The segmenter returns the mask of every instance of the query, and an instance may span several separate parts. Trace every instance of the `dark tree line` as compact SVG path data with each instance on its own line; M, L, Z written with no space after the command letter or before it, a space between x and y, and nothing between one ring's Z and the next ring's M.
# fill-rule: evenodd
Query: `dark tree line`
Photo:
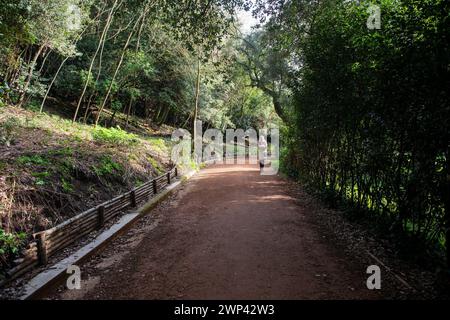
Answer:
M450 35L449 2L440 0L366 1L331 1L272 1L260 3L260 11L272 13L272 18L266 27L267 34L275 34L273 47L292 54L289 86L293 91L294 118L289 125L288 149L285 155L285 164L309 186L372 214L375 219L389 225L389 230L398 235L406 236L411 246L427 244L427 248L445 248L450 258L450 192L449 127L450 114L449 97ZM369 29L366 23L369 16L369 4L378 4L381 10L381 29Z

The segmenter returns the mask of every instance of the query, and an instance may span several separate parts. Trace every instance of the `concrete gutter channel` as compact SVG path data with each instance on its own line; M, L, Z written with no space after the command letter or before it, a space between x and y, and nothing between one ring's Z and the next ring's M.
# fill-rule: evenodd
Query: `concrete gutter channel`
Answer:
M194 175L197 171L191 171L170 185L162 192L148 202L136 211L125 215L115 224L110 228L102 233L93 241L80 249L76 252L40 273L30 280L24 287L24 292L19 298L20 300L37 299L41 298L48 290L64 280L69 275L65 272L69 266L79 264L85 261L90 257L98 252L113 240L125 232L130 228L143 216L149 213L158 204L164 200L186 181Z

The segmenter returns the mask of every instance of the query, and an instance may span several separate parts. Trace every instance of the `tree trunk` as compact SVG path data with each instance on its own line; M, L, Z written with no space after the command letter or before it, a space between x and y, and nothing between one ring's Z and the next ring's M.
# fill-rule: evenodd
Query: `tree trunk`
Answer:
M126 122L126 128L128 128L130 115L133 99L130 96L130 99L127 111Z
M61 63L50 84L42 101L40 108L40 113L44 112L43 111L44 106L49 93L52 87L62 68L70 57L71 56L67 56ZM89 26L86 26L82 32L78 35L73 44L77 44L78 42L82 37L84 33L88 30ZM97 22L97 18L100 16L100 13L92 20Z
M29 71L27 76L26 81L18 101L18 106L22 106L23 103L26 96L26 93L31 82L33 74L33 71L35 67L37 60L45 47L45 43L46 42L42 43L37 51L34 56L29 67Z
M51 54L52 53L52 49L48 50L48 52L44 53L44 58L41 64L41 66L38 73L40 74L38 75L42 75L42 71L43 71L45 65L48 58Z
M149 7L147 6L137 20L133 27L133 28L130 33L125 44L119 61L114 73L113 77L109 86L105 97L100 108L95 121L95 126L97 126L102 112L105 106L111 92L113 84L123 62L125 54L130 42L133 35L139 23L144 17L148 12Z
M108 15L107 21L101 35L100 40L95 53L91 61L90 68L89 66L88 76L85 83L82 93L79 99L75 113L73 118L73 122L75 122L77 118L80 107L87 89L87 87L89 83L89 79L92 72L93 66L96 58L102 46L104 39L106 39L106 35L109 29L111 22L111 20L114 14L114 10L117 4L118 0L115 0L112 7L110 12Z
M113 125L114 119L117 112L117 110L114 110L112 114L109 123L110 121L109 126L112 127Z
M44 106L49 93L53 85L61 70L64 65L69 58L70 57L66 57L60 65L57 71L48 87L45 95L42 101L40 108L40 113L44 112L43 111Z

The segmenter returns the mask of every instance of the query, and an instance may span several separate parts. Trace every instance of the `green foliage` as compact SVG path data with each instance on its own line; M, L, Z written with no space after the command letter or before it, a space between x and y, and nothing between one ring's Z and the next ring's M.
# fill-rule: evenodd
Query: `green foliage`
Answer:
M449 142L448 121L450 117L450 105L448 96L450 59L448 23L449 2L431 0L377 1L381 8L382 20L381 30L370 30L366 27L368 2L349 2L331 1L312 3L305 1L293 2L283 10L284 18L280 23L273 21L269 24L271 30L279 35L276 44L290 51L303 67L291 69L291 84L295 97L295 121L286 139L289 149L283 151L283 156L291 171L296 171L304 182L316 190L330 194L361 212L370 212L380 221L385 221L395 236L412 238L433 245L444 237L450 220L449 187ZM304 21L305 25L297 24L298 19ZM449 232L446 247L450 248Z
M35 184L39 186L42 186L46 184L46 180L50 175L50 173L46 171L44 172L36 172L32 173L32 175L35 179Z
M158 152L163 154L167 154L168 150L168 146L166 144L166 140L161 138L155 138L151 137L153 138L148 138L146 139L150 144L154 150Z
M235 20L235 10L238 8L249 8L251 1L245 0L212 0L205 3L186 0L167 0L161 8L164 12L163 21L176 30L174 36L178 39L182 39L190 50L194 50L199 47L208 52L220 44L221 41L228 32L230 27Z
M8 117L6 120L0 123L0 145L5 145L9 147L14 141L18 127L20 126L20 121L15 117Z
M63 177L61 180L61 184L64 191L64 192L69 193L73 192L74 188L72 184L68 181L66 181Z
M134 144L138 142L136 135L127 132L127 131L123 130L119 127L115 128L107 128L99 127L94 129L92 133L93 139L102 143L108 144L121 145L125 145Z
M139 117L144 117L158 124L168 123L182 126L191 114L198 58L207 64L211 57L211 53L225 43L225 36L233 31L234 12L240 8L248 8L248 0L215 0L206 2L178 1L158 1L152 4L146 1L80 0L66 0L44 1L28 0L18 1L6 0L0 11L0 62L0 73L12 89L7 89L0 82L0 102L8 91L8 102L32 101L28 106L36 111L41 107L41 98L52 83L49 95L68 103L77 103L86 84L86 93L81 102L81 114L88 105L91 109L86 113L87 121L92 121L93 110L101 105L111 84L111 90L106 106L114 111L110 121L111 126L115 120L116 112L124 110ZM202 106L211 112L203 112L202 119L212 124L229 125L228 104L218 105L223 99L215 95L214 90L226 88L206 88L207 92L201 95ZM74 12L80 15L78 28L71 28L75 20ZM141 21L137 20L145 10L147 16ZM211 63L207 67L208 73L215 71ZM133 33L128 46L124 49L131 31ZM107 31L105 38L101 37L103 30ZM19 52L26 52L27 57L22 56ZM213 78L208 76L205 83ZM146 10L146 6L151 6L151 10ZM109 15L111 24L107 25Z
M34 100L30 102L25 105L24 108L31 111L35 112L39 112L40 108L40 107L39 103L35 100Z
M98 165L94 165L93 168L94 172L99 176L111 175L115 173L119 173L123 171L123 169L122 165L116 162L109 156L104 156L100 159L100 163Z
M148 160L151 165L158 173L158 174L162 174L164 171L164 169L160 167L160 166L157 161L153 158L152 157L148 157Z
M258 30L247 36L239 47L240 54L237 59L237 63L243 68L249 78L251 86L258 89L271 98L275 111L280 118L287 122L291 120L289 116L290 112L290 101L291 91L289 87L290 76L289 78L290 69L289 60L290 54L289 50L278 47L273 39L279 37L278 33L273 32L269 27L264 30ZM254 99L258 97L255 95L248 100Z
M95 88L96 84L94 77L94 75L87 70L80 70L78 73L75 69L73 72L73 73L79 76L79 84L81 87L81 84L86 84L88 88L93 89ZM106 87L107 84L103 84L103 87Z
M22 232L16 233L7 233L4 229L0 228L0 259L2 267L5 265L9 257L17 255L26 238L26 234Z
M111 104L111 108L113 111L117 111L116 112L121 110L122 108L122 103L119 101L113 101Z
M49 152L49 154L59 156L67 157L71 157L74 153L74 148L70 147L66 147L52 151Z
M192 170L199 170L201 168L201 164L200 164L193 160L190 160L189 163L189 168Z
M1 80L0 81L0 107L2 107L6 105L5 100L7 96L10 92L11 91L9 85L5 82Z
M17 162L24 165L37 165L44 166L49 165L49 160L44 157L40 155L31 155L29 156L21 156L17 158Z

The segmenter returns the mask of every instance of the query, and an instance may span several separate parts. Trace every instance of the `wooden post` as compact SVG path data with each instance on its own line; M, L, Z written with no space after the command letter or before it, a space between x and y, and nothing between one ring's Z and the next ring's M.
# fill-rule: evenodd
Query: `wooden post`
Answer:
M153 185L153 194L155 194L156 195L158 191L157 190L157 184L156 180L154 180L152 181Z
M46 236L45 232L44 232L37 234L37 244L39 263L42 265L46 265L48 261L48 257L46 243Z
M104 206L100 206L98 209L98 227L100 228L104 226L105 220L105 208Z
M137 206L136 199L136 194L134 190L132 190L130 194L131 201L131 205L132 207L136 207Z
M171 178L170 173L171 175L170 170L167 174L167 177L168 185L172 184L171 183Z
M179 168L175 167L175 177L178 177L178 169Z

